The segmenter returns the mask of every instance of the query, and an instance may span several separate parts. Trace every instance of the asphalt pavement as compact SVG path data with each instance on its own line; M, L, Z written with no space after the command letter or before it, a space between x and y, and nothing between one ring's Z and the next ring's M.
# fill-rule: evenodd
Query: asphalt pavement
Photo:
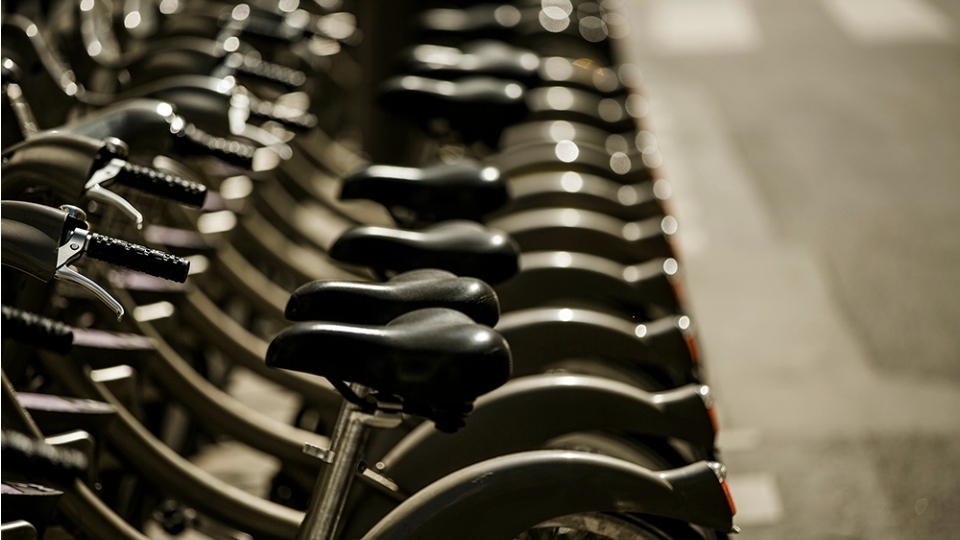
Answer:
M937 0L627 0L633 31L625 48L643 71L651 111L647 120L657 144L647 152L671 183L690 297L720 405L723 449L745 539L960 539L960 3Z

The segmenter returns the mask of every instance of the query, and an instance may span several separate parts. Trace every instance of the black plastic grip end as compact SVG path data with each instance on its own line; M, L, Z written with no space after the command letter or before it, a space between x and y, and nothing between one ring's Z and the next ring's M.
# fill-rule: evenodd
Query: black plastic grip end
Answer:
M197 207L202 207L205 201L207 192L206 186L147 167L125 162L122 169L116 177L116 181L126 186L164 198L170 199L186 205Z
M85 474L89 465L86 456L78 450L50 445L22 434L4 429L0 441L2 449L2 468L4 472L12 472L17 474L49 479L59 482L66 483Z
M70 327L57 321L7 306L2 306L2 328L3 336L18 342L60 354L66 354L71 350L73 339L73 333Z
M188 275L190 263L185 259L160 251L119 239L92 233L89 237L89 241L86 254L90 257L112 264L178 283L182 283L186 281Z
M174 150L183 155L210 155L234 166L251 170L256 149L253 145L227 139L209 134L192 124L186 124L184 128L175 133Z

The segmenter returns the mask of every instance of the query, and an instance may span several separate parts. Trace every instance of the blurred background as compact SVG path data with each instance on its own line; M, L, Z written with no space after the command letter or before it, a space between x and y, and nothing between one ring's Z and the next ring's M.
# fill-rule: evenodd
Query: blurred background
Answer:
M671 181L689 292L721 412L721 441L745 539L960 539L960 2L945 0L628 0L625 5L633 29L626 48L645 74L651 135L644 156Z

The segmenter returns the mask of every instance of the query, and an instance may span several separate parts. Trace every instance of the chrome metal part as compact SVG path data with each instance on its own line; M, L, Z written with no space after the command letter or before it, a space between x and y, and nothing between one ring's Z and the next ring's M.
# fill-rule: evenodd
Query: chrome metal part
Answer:
M303 449L303 453L316 458L328 464L333 462L333 459L336 454L332 450L308 443L304 443Z
M144 220L142 214L128 201L115 193L106 189L99 185L92 185L86 189L86 195L92 199L115 207L130 218L135 224L138 230L142 229Z
M701 385L698 391L698 395L699 394L703 400L706 407L712 407L715 403L714 397L712 391L709 386L705 385Z
M402 411L402 404L395 402L385 402L379 401L377 410L373 414L369 414L361 418L362 422L370 427L383 428L389 429L398 427L403 422Z
M101 287L95 282L66 266L62 266L56 270L55 279L72 283L79 285L85 288L112 309L117 315L117 320L120 321L125 313L122 305Z
M108 137L103 139L104 145L104 149L112 155L125 158L129 155L129 146L125 142L118 138L114 137Z
M105 188L101 185L115 178L123 168L126 163L123 159L113 158L105 166L94 172L85 185L85 194L95 200L115 207L134 221L138 229L142 229L143 223L143 216L130 202ZM107 138L111 152L122 153L127 145L118 139Z
M391 479L379 473L361 463L361 469L360 474L362 479L375 488L394 499L401 502L409 496L401 490L398 484Z
M712 461L706 463L714 472L720 482L725 481L727 474L727 470L725 466L721 463Z
M69 217L82 221L86 221L87 217L85 212L80 208L76 206L72 205L65 204L60 206L59 209L66 212Z
M86 250L89 242L89 232L82 229L74 229L71 233L68 239L58 250L58 255L57 264L58 268L64 267L80 258ZM77 219L86 219L81 210L79 214L84 216ZM62 209L68 209L62 206Z

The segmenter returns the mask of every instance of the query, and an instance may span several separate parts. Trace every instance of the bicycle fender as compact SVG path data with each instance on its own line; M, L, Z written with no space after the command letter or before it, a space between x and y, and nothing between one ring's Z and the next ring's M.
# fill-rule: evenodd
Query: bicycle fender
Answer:
M202 127L205 131L222 132L229 131L228 114L230 110L230 102L234 85L229 80L200 75L178 75L147 83L122 93L120 99L147 98L162 100L173 104L179 114Z
M521 255L519 273L509 280L496 286L503 313L542 305L558 299L579 296L594 298L636 309L644 314L653 306L674 314L679 312L679 306L668 274L662 270L666 259L657 259L631 266L626 266L607 259L587 254L562 251L546 252L528 252Z
M517 452L539 449L549 440L559 436L580 431L595 430L679 438L712 450L715 433L701 393L703 386L689 385L667 392L649 393L624 383L589 375L546 374L516 379L478 399L465 427L452 437L437 431L429 421L421 424L396 445L380 462L385 465L383 472L409 493L421 489L431 482L458 469L495 457Z
M81 198L87 181L103 144L102 140L94 139L76 134L50 131L42 133L11 148L4 151L2 194L3 200L20 199L30 196L40 188L52 191L59 200L75 201Z
M654 472L634 464L606 456L576 452L552 451L537 451L520 453L489 460L455 472L417 492L380 521L364 536L363 540L501 540L511 540L523 531L552 518L576 513L602 511L641 513L667 517L726 532L733 532L732 514L720 473L715 472L716 464L704 461L673 470Z
M133 142L138 135L146 133L153 137L143 137L144 142L153 144L143 146L150 148L156 147L158 141L165 142L169 136L171 119L174 113L172 104L160 100L150 99L134 99L120 102L96 111L58 129L57 130L102 140L113 136L130 144L131 148L141 148Z
M3 265L16 268L42 281L47 282L54 278L58 265L58 250L60 246L60 239L67 221L67 215L64 211L36 204L10 200L2 202L2 244L2 253Z
M507 148L489 159L489 163L510 175L519 175L531 172L556 171L571 171L598 175L623 184L639 183L652 180L651 172L645 166L635 153L632 159L621 152L621 160L616 169L611 166L612 161L610 156L604 149L582 141L562 141L566 147L560 146L554 141L523 144ZM561 154L565 149L568 155Z
M693 372L693 360L682 333L676 328L679 318L670 317L640 324L602 312L585 309L543 307L510 312L503 315L495 328L510 344L513 355L515 377L542 372L550 363L571 358L605 358L640 368L655 368L667 375L676 386L697 382Z
M671 228L664 228L663 219L655 216L637 221L626 222L606 214L578 208L535 208L488 220L488 225L511 235L525 252L563 250L586 253L617 261L623 264L636 264L660 257L673 257L673 250L670 243Z

